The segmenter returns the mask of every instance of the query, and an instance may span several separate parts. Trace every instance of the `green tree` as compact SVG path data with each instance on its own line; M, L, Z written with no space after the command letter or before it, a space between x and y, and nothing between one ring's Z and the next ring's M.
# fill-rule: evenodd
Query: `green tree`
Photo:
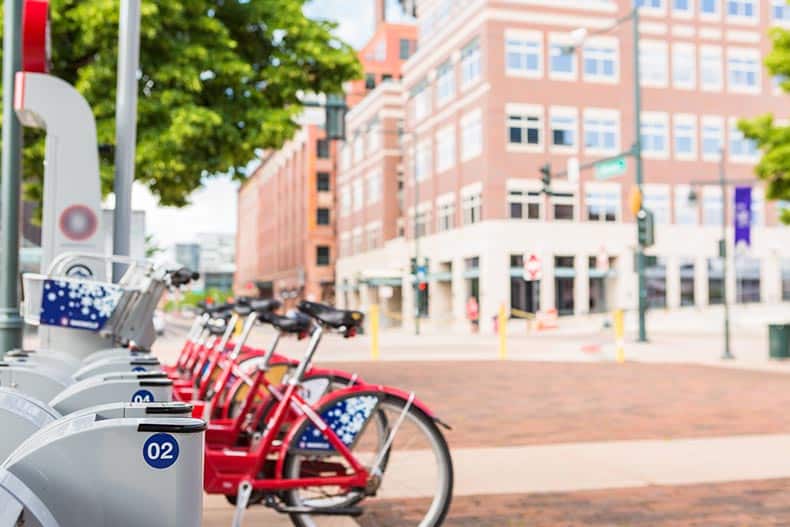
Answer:
M299 128L293 118L302 111L298 96L303 92L340 92L344 81L361 76L361 69L352 47L333 36L334 23L307 19L301 11L305 0L208 0L166 1L142 0L136 179L149 187L164 206L182 206L188 203L189 194L200 186L204 178L229 173L238 178L245 177L245 167L255 156L256 150L280 147ZM100 150L102 186L105 193L112 189L115 99L119 10L117 0L51 0L52 74L71 82L86 98L95 112ZM42 131L25 130L25 199L41 201L44 147Z
M774 116L769 114L746 120L740 120L739 125L745 136L756 141L763 154L756 168L757 175L767 183L766 198L774 200L790 200L790 127L776 123ZM785 93L790 93L790 31L779 28L772 28L771 33L773 48L766 58L765 65L770 73L783 79L781 87ZM790 209L784 208L781 220L790 225Z

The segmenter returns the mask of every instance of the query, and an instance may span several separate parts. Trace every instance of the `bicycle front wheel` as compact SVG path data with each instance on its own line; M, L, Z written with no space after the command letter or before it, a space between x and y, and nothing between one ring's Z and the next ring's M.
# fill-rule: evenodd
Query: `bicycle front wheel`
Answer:
M378 459L385 459L380 468L383 472L380 477L370 477L366 490L324 486L294 489L286 492L284 496L287 506L312 509L312 514L290 514L291 522L298 527L383 526L436 527L442 524L450 506L453 484L453 470L450 452L444 437L434 421L418 408L397 397L374 392L362 397L377 397L377 405L370 421L377 424L383 421L387 422L387 435L394 434L391 446L383 452L381 426L363 426L351 447L352 453L363 466L370 470ZM344 458L333 451L326 453L300 449L298 444L292 444L285 462L284 473L285 478L297 478L346 475L352 472ZM329 410L343 408L342 399L352 402L344 408L352 408L361 394L348 394L338 401L333 401ZM357 517L320 514L341 512L352 507L359 508L363 513ZM305 423L295 436L295 442L313 430L311 423Z

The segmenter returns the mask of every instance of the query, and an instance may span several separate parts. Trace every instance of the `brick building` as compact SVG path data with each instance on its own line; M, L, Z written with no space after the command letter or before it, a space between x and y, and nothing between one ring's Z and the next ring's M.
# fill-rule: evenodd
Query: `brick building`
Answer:
M303 125L299 132L278 151L268 153L256 170L240 188L238 201L237 266L233 289L239 294L257 294L288 299L310 298L330 302L334 302L334 263L337 257L335 153L339 147L325 139L323 110L308 110L302 118ZM376 0L376 29L369 42L359 53L365 74L363 79L350 82L346 87L348 104L353 107L369 93L377 89L390 93L389 82L399 79L401 66L416 47L416 29L414 25L389 23L384 20L384 0ZM379 181L389 189L390 182L384 184L382 174ZM389 214L393 219L398 214L390 209Z
M597 181L593 171L582 171L578 182L556 177L551 198L541 193L539 167L549 161L557 172L574 159L583 164L628 151L634 143L633 40L630 21L608 30L631 10L631 0L416 0L419 32L417 52L404 64L400 86L374 90L349 118L349 132L377 130L370 107L395 116L398 110L384 105L399 88L402 92L402 193L383 193L381 203L359 209L353 197L377 169L347 165L337 178L350 191L351 215L337 224L342 254L336 265L340 304L359 308L383 300L400 309L406 326L414 321L415 297L409 260L419 253L418 265L426 267L428 284L421 311L433 325L465 326L464 304L470 295L479 298L482 320L489 320L502 303L526 311L557 309L560 315L586 315L616 308L635 308L637 298L633 253L636 240L634 221L627 199L635 178L632 158L623 176ZM736 128L737 119L770 112L782 120L788 117L788 100L761 64L771 45L767 32L772 25L790 25L790 9L783 0L641 0L640 55L643 115L641 132L645 172L644 205L655 213L657 242L647 253L657 258L648 270L648 301L653 309L704 309L721 303L722 263L717 254L722 206L732 209L732 197L713 185L696 186L698 201L690 202L691 181L717 182L721 148L725 151L724 167L729 178L753 181L753 246L731 258L727 289L731 302L776 304L790 300L790 232L777 224L779 203L765 203L762 186L752 173L760 152ZM360 159L388 159L391 146L382 124L380 138L367 137ZM523 258L533 254L540 258L542 278L531 282L523 281ZM380 243L358 242L377 222L368 213L384 215ZM568 49L572 30L585 27L590 35L579 49ZM393 220L386 210L401 210L401 218Z

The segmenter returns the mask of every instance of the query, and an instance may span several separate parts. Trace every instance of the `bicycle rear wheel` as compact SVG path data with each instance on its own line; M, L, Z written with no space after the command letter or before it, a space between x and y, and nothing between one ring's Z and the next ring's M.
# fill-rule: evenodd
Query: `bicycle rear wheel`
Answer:
M453 468L448 446L436 423L417 407L398 397L372 392L378 400L374 415L380 419L384 415L391 431L400 423L390 448L383 454L386 458L381 477L369 479L367 489L316 487L288 490L284 496L286 504L292 507L309 508L316 512L336 512L353 507L360 507L363 513L358 517L290 513L291 522L298 527L328 527L357 525L366 527L403 526L436 527L442 524L450 506L453 483ZM346 461L334 452L324 453L300 450L297 442L303 433L312 431L310 423L304 423L294 438L284 468L284 477L289 478L350 474L351 470ZM364 426L350 449L361 465L370 469L383 450L378 426ZM361 394L347 394L343 399L353 399Z

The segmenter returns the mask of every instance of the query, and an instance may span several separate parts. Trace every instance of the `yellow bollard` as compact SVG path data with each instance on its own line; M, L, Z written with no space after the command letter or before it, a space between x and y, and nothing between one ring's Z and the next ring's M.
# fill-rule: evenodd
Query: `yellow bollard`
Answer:
M244 320L243 318L239 317L237 321L236 322L234 332L234 338L239 338L243 332Z
M507 344L506 340L507 326L506 312L505 305L501 304L499 309L497 326L499 337L499 360L506 360L507 356Z
M372 304L369 309L371 341L371 359L375 361L379 359L379 326L380 312L378 304Z
M616 359L618 363L625 363L624 340L624 312L622 309L618 309L613 312L616 349Z

